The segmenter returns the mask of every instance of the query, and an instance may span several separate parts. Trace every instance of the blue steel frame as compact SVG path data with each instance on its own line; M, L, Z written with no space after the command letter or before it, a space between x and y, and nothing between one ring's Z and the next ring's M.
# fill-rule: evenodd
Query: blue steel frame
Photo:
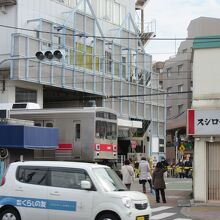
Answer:
M66 33L67 29L72 29L73 37L73 44L75 45L77 41L77 36L81 35L83 39L84 49L83 53L84 59L84 65L86 62L86 44L87 38L90 34L86 32L86 28L87 24L85 19L83 25L83 32L77 29L76 20L76 14L82 3L83 5L84 10L83 14L84 18L86 17L86 7L88 7L91 14L90 16L93 20L93 44L93 51L92 58L93 56L92 74L90 74L93 78L93 93L103 96L110 95L115 95L115 82L120 81L120 95L124 95L124 84L128 85L128 95L131 95L131 85L136 85L136 92L138 95L138 82L125 81L122 76L122 55L119 64L119 79L115 75L114 61L112 62L111 73L111 78L107 77L105 72L106 68L106 64L103 60L105 56L105 45L110 42L106 39L98 20L89 1L87 0L81 0L73 10L65 13L67 17L62 24L53 23L52 27L58 27L59 26L62 31L62 35ZM139 54L138 48L134 49L131 48L131 35L134 29L137 40L137 44L139 44L144 58L143 73L143 88L145 95L150 88L151 94L153 93L151 87L147 87L146 82L151 75L151 65L148 64L151 60L150 56L144 52L144 47L139 36L139 31L130 13L129 13L117 30L115 37L112 41L112 54L114 54L116 42L120 37L126 23L128 23L128 43L127 48L123 48L122 44L120 50L127 49L128 60L127 63L127 75L129 80L131 77L131 52L136 51L136 54ZM66 83L65 74L66 70L72 70L72 75L71 90L77 90L76 85L76 77L75 72L77 71L83 73L83 92L88 92L86 81L86 77L89 73L85 67L83 70L76 67L76 49L73 50L74 56L73 66L68 67L65 62L64 58L60 64L49 62L37 62L38 68L38 83L45 84L42 80L43 69L42 64L46 64L49 65L51 70L50 75L50 85L53 86L55 82L54 69L57 65L62 68L62 88L71 88ZM118 114L123 117L129 117L141 119L153 120L153 114L152 116L153 106L151 102L150 104L145 100L140 100L138 96L136 99L126 98L120 98L116 100L120 101ZM96 30L98 30L101 36L98 38L103 40L102 53L102 60L100 60L100 65L102 65L103 72L99 74L99 78L102 79L102 93L98 92L97 89L98 82L97 77L96 65L95 63L97 54L97 43ZM42 46L43 42L42 37L43 23L46 19L34 19L27 22L35 21L39 21L39 40L40 42L38 50L42 50ZM29 60L26 60L25 67L25 78L21 80L31 81L29 77ZM111 84L112 94L106 94L106 78L111 79L112 85ZM138 115L139 109L138 103L142 103L144 107L144 114L141 116ZM28 42L25 48L26 52L25 56L29 56L28 52L29 48L29 42L30 36L25 36ZM127 107L123 105L123 101L128 101L128 114L126 115L122 109ZM12 62L10 75L11 79L17 79L13 70L13 60ZM65 35L63 35L60 47L66 49ZM131 105L136 104L136 115L131 115ZM13 49L15 46L15 42L13 37L12 42L12 48L11 55L14 56ZM145 105L150 105L151 107L150 116ZM111 104L113 109L115 106L115 99L112 99ZM53 28L51 29L51 41L53 45ZM135 66L138 67L138 57L137 55ZM103 100L103 106L107 107L105 102ZM72 27L68 26L71 22ZM14 37L18 35L20 34L14 34ZM136 75L138 73L134 71Z

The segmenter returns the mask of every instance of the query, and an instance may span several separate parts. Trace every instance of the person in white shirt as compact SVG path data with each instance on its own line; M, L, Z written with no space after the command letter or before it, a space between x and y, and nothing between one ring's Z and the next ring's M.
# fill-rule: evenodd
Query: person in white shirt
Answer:
M139 179L139 183L142 184L143 193L146 193L146 182L148 182L149 183L151 192L152 192L152 178L150 172L150 167L148 162L145 157L142 157L140 162L139 165L140 174Z
M123 182L130 191L131 184L133 180L134 174L134 170L132 165L130 165L130 161L129 160L125 160L124 165L123 165L121 170L122 176L122 180Z

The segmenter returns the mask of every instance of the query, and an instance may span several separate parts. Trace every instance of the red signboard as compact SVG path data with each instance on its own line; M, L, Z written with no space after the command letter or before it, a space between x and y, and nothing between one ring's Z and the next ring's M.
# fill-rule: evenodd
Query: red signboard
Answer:
M190 135L194 135L195 133L195 110L193 109L188 109L187 116L187 134Z
M61 144L57 145L59 146L57 150L72 150L73 146L72 144Z

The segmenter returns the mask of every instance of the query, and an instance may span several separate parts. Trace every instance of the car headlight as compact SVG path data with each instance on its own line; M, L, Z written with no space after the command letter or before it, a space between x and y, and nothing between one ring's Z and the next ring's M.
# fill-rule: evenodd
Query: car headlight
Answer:
M130 208L132 207L132 201L129 197L125 197L123 198L122 199L122 203L123 203L125 207Z

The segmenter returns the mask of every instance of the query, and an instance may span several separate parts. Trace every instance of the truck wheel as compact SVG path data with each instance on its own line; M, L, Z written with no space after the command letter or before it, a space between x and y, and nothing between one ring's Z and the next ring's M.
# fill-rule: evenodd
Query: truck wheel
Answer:
M120 220L116 215L109 213L104 213L106 214L102 214L97 220Z
M12 208L9 208L5 210L0 213L0 220L21 220L19 214L16 210Z

